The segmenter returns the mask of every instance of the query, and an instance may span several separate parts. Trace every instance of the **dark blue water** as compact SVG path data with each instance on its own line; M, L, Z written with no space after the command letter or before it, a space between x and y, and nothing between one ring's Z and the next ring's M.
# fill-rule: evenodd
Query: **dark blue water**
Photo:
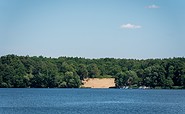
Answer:
M0 114L185 114L185 90L134 90L112 89L0 89Z

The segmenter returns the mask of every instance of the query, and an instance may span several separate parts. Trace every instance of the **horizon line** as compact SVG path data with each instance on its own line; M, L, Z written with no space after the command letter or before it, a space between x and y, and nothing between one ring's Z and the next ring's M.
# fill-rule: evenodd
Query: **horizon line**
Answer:
M63 55L56 57L47 56L41 55L30 55L26 54L28 55L13 54L7 54L3 55L0 55L0 57L11 55L17 56L20 57L20 56L27 57L27 56L30 57L41 57L46 58L57 59L62 57L71 58L78 58L89 59L93 60L91 59L125 59L130 60L128 59L133 60L146 60L155 59L153 60L162 59L160 60L164 59L168 59L181 58L185 58L184 56L180 56L166 57L158 57L144 58L131 58L121 57L123 58L119 57L89 57L75 56L69 56Z

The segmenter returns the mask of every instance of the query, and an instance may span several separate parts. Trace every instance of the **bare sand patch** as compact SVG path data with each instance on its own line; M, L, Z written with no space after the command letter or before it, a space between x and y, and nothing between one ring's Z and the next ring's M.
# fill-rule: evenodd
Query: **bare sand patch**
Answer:
M88 78L84 80L83 83L82 87L91 88L106 88L115 87L115 81L114 83L115 78Z

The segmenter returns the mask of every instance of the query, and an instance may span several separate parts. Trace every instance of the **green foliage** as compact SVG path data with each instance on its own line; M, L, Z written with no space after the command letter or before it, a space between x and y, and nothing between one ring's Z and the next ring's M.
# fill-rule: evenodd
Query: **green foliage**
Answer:
M120 88L124 87L125 86L129 86L133 85L138 84L139 79L136 73L136 72L129 70L129 71L118 73L116 74L115 83L116 81L116 86Z
M80 77L81 80L83 80L88 77L88 72L87 67L83 64L81 64L78 66L77 73Z
M101 75L97 78L101 78L99 79L104 78L113 78L113 76L109 75Z
M117 73L116 76L115 80L116 86L117 87L121 88L128 85L129 76L125 73L123 72L119 72L121 73Z
M100 71L97 66L96 64L91 64L88 66L89 76L91 78L99 77L100 75Z
M181 78L182 82L182 85L185 89L185 73L183 76L182 74L182 80Z
M129 59L116 59L112 58L90 59L71 57L47 58L42 56L36 57L10 55L0 56L0 87L14 87L18 88L22 87L23 88L27 87L42 88L44 87L47 88L59 87L64 88L75 88L80 87L81 83L85 78L107 78L114 77L115 79L116 87L121 87L128 86L136 88L138 86L145 86L153 88L178 88L185 87L185 58L154 59L141 60Z
M62 83L63 87L70 88L79 88L81 84L80 77L72 72L66 72L64 78L63 77L63 82Z

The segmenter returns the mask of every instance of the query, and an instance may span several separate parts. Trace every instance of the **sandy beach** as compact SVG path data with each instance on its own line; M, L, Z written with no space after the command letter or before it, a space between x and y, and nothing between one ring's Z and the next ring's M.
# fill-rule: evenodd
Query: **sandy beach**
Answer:
M112 78L88 78L84 80L83 83L84 85L81 87L90 88L104 88L115 87L115 83L114 80L116 79Z

